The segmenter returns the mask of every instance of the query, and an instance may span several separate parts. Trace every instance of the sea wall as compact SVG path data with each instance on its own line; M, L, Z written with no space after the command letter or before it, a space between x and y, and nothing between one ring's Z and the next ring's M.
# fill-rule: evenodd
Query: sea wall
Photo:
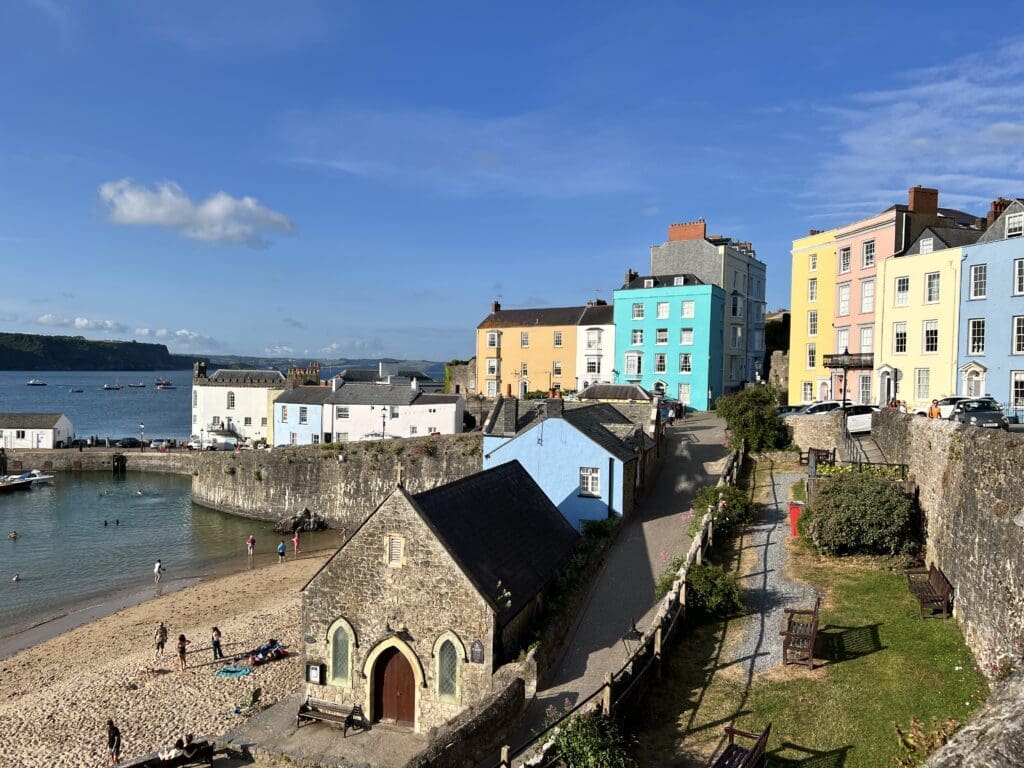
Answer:
M307 508L325 517L331 526L352 532L400 482L410 493L417 493L482 471L481 433L380 441L347 443L209 454L214 459L198 461L193 470L192 498L198 504L250 518L276 520L297 514Z
M1024 435L966 426L943 420L932 420L884 410L875 416L873 436L889 462L905 463L918 486L920 504L927 520L927 561L939 567L954 587L954 614L961 624L968 644L986 675L999 678L1024 651L1024 483L1020 480L1024 459Z
M149 450L142 452L137 449L85 448L81 451L74 449L28 450L7 450L9 474L34 469L53 471L112 471L112 457L119 452L127 457L127 470L192 475L198 466L205 461L215 462L223 458L223 454L182 451L161 452Z

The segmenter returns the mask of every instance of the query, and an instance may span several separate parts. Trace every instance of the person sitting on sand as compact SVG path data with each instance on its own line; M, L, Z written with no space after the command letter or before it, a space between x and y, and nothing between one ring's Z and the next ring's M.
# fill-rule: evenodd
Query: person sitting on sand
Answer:
M176 740L176 741L173 747L159 752L158 755L161 760L166 762L169 761L174 760L184 755L184 741L180 738Z

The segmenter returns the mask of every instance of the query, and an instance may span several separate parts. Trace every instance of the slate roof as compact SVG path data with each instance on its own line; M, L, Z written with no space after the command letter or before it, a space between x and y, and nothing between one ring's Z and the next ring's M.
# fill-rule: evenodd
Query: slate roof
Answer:
M920 254L920 243L922 238L933 237L940 242L933 246L933 250L938 251L944 249L935 245L940 245L949 248L973 244L985 233L981 230L947 226L931 226L925 228L921 234L907 250L904 255L915 255Z
M986 243L1005 239L1005 219L1007 215L1020 212L1024 206L1024 198L1012 198L1007 202L1009 203L1005 209L992 223L978 240L979 243Z
M610 304L601 304L599 305L589 306L585 307L577 325L613 325L613 306Z
M690 273L683 273L676 275L654 275L638 276L633 280L623 285L622 289L643 289L645 286L645 280L654 280L654 287L673 287L675 278L680 277L684 278L684 285L688 286L705 284L698 277Z
M277 396L274 400L275 403L284 404L289 404L306 405L310 404L321 405L325 402L328 396L332 393L330 387L320 386L305 386L301 387L296 387L286 390Z
M341 386L334 392L329 394L324 402L331 404L350 405L379 405L396 406L409 405L418 397L422 396L422 392L405 385L352 382Z
M652 401L652 395L637 384L592 384L577 395L577 400L632 400L648 402Z
M500 626L506 624L548 584L571 557L579 536L517 460L410 497L421 515L481 594L495 608ZM497 603L498 581L510 594L511 605L507 608Z
M209 377L208 382L219 384L230 384L259 387L267 386L284 385L286 377L279 371L273 370L218 369Z
M0 413L0 429L51 429L56 427L58 421L65 414L59 413Z
M478 325L478 329L510 327L553 326L577 325L586 307L579 307L543 308L500 310L492 313Z
M563 413L562 418L610 454L621 461L626 462L636 458L634 438L639 428L608 404L599 403L578 408L568 409Z
M341 371L337 374L337 378L341 378L347 382L374 382L386 380L386 376L381 376L377 370L352 369L346 369ZM429 382L434 380L432 378L421 371L410 369L398 370L397 376L409 380L415 378L419 381ZM394 380L395 376L394 374L391 379Z
M415 402L418 404L455 404L463 399L461 395L453 394L443 394L423 393Z
M978 215L956 209L939 207L937 210L940 217L955 221L957 225L965 227L973 227L977 225ZM910 212L909 204L894 204L880 213L891 211Z

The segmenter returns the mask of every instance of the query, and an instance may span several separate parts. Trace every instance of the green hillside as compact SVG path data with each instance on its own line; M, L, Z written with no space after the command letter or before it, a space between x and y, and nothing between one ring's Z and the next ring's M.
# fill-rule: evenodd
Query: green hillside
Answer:
M192 356L171 355L165 345L130 341L87 340L83 337L59 336L12 333L0 333L0 370L169 370L191 368Z

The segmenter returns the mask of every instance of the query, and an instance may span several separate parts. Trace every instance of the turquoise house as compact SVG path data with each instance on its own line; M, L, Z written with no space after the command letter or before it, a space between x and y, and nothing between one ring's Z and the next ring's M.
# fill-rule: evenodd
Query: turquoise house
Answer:
M723 355L726 294L719 286L704 284L691 274L644 276L629 272L627 284L614 292L613 316L615 327L615 379L617 383L638 384L650 392L674 399L695 410L707 410L723 391L724 360Z

